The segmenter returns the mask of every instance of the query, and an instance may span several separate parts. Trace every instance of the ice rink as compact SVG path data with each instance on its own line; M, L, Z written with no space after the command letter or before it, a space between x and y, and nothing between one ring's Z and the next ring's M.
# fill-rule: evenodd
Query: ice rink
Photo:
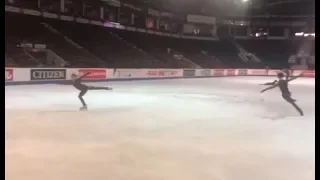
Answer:
M314 79L298 79L291 82L290 89L299 106L304 110L305 116L301 118L293 107L281 99L280 89L273 89L262 94L258 93L263 87L257 84L275 80L271 77L233 77L229 78L191 79L145 81L90 83L94 85L112 86L115 91L90 91L84 98L88 104L89 112L79 112L80 102L77 97L78 93L72 86L54 85L5 86L6 138L5 156L6 160L6 180L314 180L315 166L315 96Z

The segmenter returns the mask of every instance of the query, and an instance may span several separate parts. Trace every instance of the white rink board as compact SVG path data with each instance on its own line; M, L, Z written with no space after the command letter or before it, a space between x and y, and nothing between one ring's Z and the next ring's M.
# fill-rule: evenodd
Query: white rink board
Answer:
M22 68L11 68L7 67L5 74L5 79L6 85L32 84L51 83L57 83L69 80L72 74L81 74L85 71L91 72L90 76L84 80L90 81L123 80L132 80L155 79L164 79L187 78L215 77L242 76L275 76L280 70L271 70L267 71L263 69L114 69L92 68ZM315 71L303 71L295 70L291 76L296 76L302 73L304 77L315 77Z

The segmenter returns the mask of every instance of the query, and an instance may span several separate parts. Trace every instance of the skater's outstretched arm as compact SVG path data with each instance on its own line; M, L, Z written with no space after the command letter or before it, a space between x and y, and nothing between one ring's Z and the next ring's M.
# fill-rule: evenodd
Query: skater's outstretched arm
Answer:
M292 77L288 79L287 78L287 82L289 82L298 78L302 76L302 72L299 76Z
M83 78L91 73L92 72L88 72L79 77L77 79L81 80Z
M74 74L71 76L74 76L74 80L72 77L72 80L61 83L57 83L57 84L62 85L70 85L76 83L77 84L81 83L82 78L88 75L89 74L91 73L89 72L82 75L83 76L78 77Z
M277 83L267 88L260 91L260 93L262 93L266 91L274 88L278 86L280 84Z
M259 85L274 85L278 82L277 81L276 79L275 81L262 84Z

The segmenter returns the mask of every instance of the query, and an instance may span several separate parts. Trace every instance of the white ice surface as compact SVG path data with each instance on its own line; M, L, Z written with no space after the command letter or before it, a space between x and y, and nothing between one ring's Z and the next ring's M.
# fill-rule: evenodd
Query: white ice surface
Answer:
M89 107L88 112L79 112L80 102L77 97L77 91L71 86L55 85L9 86L5 88L6 114L6 145L5 150L6 164L6 180L313 180L315 171L315 125L314 106L315 98L314 79L298 79L290 84L293 97L297 99L297 104L305 111L305 117L300 117L293 107L282 100L278 89L270 90L261 95L259 91L263 88L257 84L275 80L271 78L249 78L236 77L230 78L195 79L95 83L91 85L106 85L114 87L115 91L93 91L86 94L85 99Z

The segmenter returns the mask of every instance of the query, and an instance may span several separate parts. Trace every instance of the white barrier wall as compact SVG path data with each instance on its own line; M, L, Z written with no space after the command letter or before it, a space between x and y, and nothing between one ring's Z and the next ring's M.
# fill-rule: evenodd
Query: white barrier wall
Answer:
M91 81L119 80L131 80L154 79L181 78L190 78L213 77L236 76L275 76L280 70L252 69L115 69L93 68L9 68L9 67L5 69L5 79L6 85L17 84L32 84L53 83L62 82L70 79L72 74L77 74L81 75L85 73L90 72L90 74L85 77L84 80ZM293 77L294 76L300 75L302 72L304 77L315 77L315 71L302 71L296 70L292 72Z
M183 76L183 70L181 69L108 69L108 78L111 79L115 79L134 78L151 78L172 77L179 77Z

